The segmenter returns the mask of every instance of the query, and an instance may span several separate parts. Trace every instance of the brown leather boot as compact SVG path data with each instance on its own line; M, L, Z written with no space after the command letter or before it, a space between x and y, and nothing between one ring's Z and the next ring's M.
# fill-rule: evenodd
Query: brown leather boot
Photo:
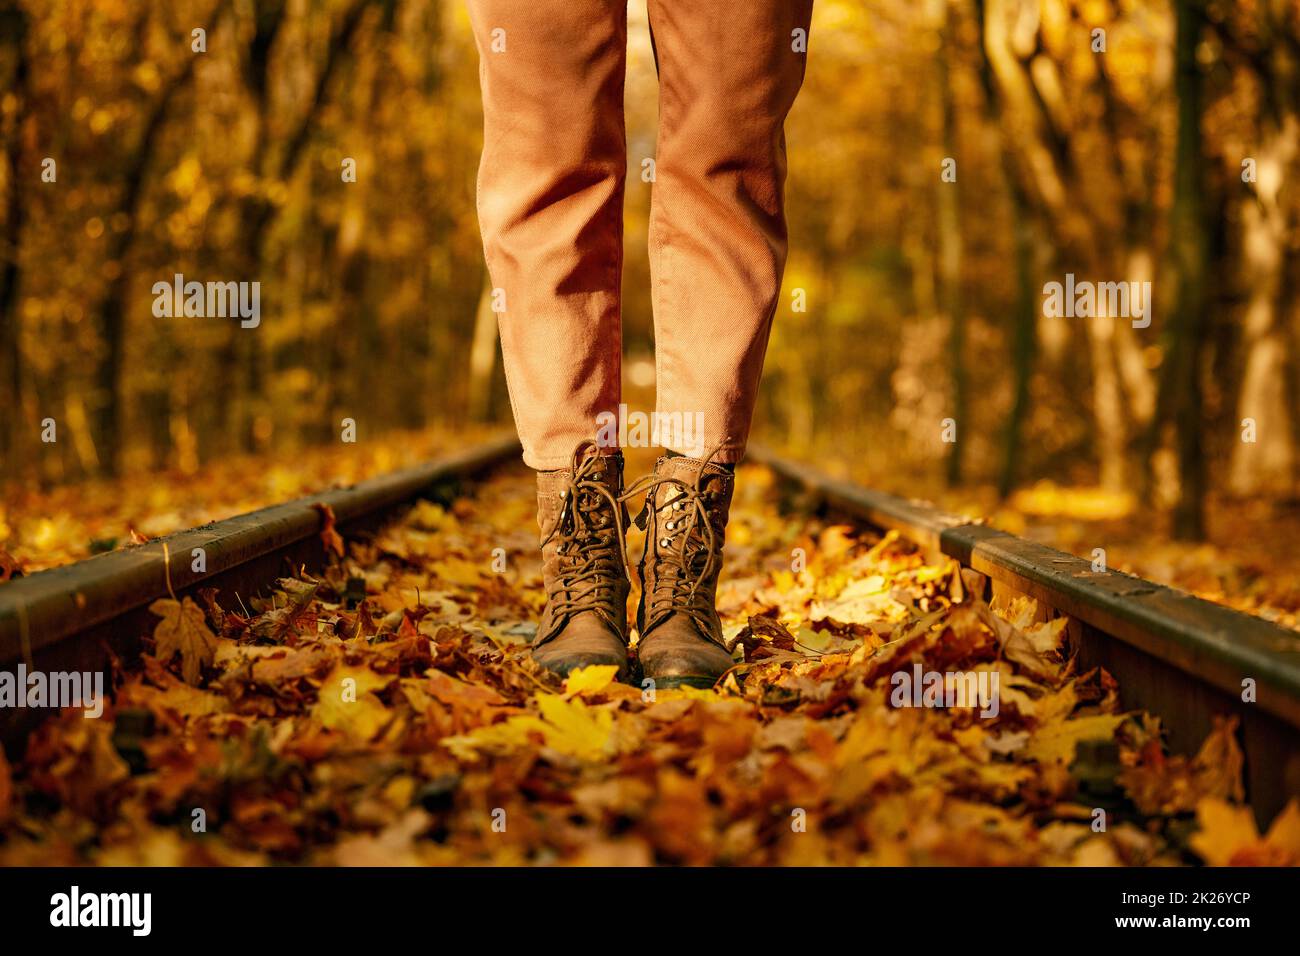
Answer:
M618 665L618 680L627 674L627 641L626 604L630 586L623 546L627 515L621 495L623 463L621 454L601 456L594 441L585 441L576 448L571 469L537 473L538 519L542 534L543 576L548 599L531 652L538 664L562 676L574 669L592 665Z
M658 687L688 686L711 687L734 663L725 647L720 621L714 603L735 476L730 471L705 459L666 457L658 459L654 474L627 491L625 497L648 489L645 508L637 518L638 526L647 528L646 546L640 565L642 592L636 616L639 634L638 655L644 676L653 679Z

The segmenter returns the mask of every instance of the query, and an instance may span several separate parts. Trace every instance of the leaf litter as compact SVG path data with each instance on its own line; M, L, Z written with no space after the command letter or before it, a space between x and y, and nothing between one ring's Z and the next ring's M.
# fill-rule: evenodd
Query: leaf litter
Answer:
M591 667L560 680L532 664L528 646L543 602L530 475L504 472L447 507L423 501L371 538L343 542L326 514L326 546L336 557L321 575L281 579L268 596L225 603L213 592L153 604L158 622L138 662L114 668L114 697L98 721L67 710L39 726L13 767L0 754L0 864L645 865L1141 865L1300 864L1300 805L1292 802L1262 834L1243 800L1242 758L1232 721L1220 722L1195 756L1169 755L1158 718L1119 710L1116 682L1101 668L1080 673L1068 652L1065 619L1044 620L1031 600L985 605L954 563L933 564L897 535L779 511L770 472L746 466L738 486L718 604L737 663L714 690L658 690L614 682L614 668ZM998 689L995 717L970 698L945 706L897 706L895 674L969 674Z

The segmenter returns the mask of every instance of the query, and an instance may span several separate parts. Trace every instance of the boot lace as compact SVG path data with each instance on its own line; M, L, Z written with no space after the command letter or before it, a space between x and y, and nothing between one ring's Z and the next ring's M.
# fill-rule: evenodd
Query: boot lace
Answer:
M646 493L645 505L634 521L643 531L648 526L651 510L658 511L656 489L665 485L676 487L677 493L670 501L670 511L662 522L655 521L653 529L658 541L648 539L645 546L647 555L657 543L662 559L656 566L653 594L647 595L646 632L674 612L684 613L696 621L705 635L712 633L713 604L709 596L699 592L702 586L719 567L717 536L709 509L716 499L715 493L699 487L705 469L725 443L725 439L699 461L693 482L666 475L650 475L629 486L621 497L625 499Z
M612 627L617 627L614 608L616 600L615 584L619 566L631 577L625 551L621 499L596 477L600 456L595 441L585 441L575 450L567 481L560 493L563 502L559 516L542 541L543 549L554 539L558 539L559 567L547 594L556 619L591 610Z

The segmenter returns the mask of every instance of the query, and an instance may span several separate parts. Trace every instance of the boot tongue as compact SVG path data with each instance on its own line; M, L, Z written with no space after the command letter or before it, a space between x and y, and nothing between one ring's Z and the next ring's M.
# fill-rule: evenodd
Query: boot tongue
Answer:
M694 487L697 475L701 476L702 484L706 484L716 479L729 483L734 477L733 473L717 463L711 462L705 464L701 474L699 460L685 457L663 457L658 460L655 471L658 476L676 479Z
M617 484L617 478L621 475L624 462L621 452L599 456L596 464L592 466L589 479L612 485Z
M592 467L585 479L603 483L615 490L621 486L620 480L623 468L623 459L621 453L601 457ZM537 471L537 482L539 494L557 495L569 486L573 475L568 467L562 469Z
M700 460L682 457L664 458L658 460L655 471L656 476L682 482L685 488L672 482L661 484L655 491L655 507L661 510L672 506L674 501L687 495L686 487L700 493L707 491L724 503L724 511L734 484L734 473L720 465L710 462L705 464L702 471Z

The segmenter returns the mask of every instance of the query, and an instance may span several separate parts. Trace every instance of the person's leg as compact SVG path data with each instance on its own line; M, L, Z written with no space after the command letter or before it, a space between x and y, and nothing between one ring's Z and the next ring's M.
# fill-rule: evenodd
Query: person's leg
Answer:
M626 161L623 97L626 50L626 0L468 0L470 17L479 53L484 119L484 145L478 179L478 214L492 285L504 307L499 319L504 368L525 462L535 469L557 469L568 465L576 444L595 433L600 412L616 413L620 395L622 214Z
M657 408L663 418L680 414L689 422L702 412L704 439L691 449L664 442L672 451L697 455L723 442L715 461L732 464L743 456L772 319L777 305L788 247L783 191L786 172L784 122L803 80L812 0L648 0L660 82L659 133L650 223L650 246L657 375Z
M776 309L787 250L783 189L786 170L783 124L803 79L812 0L648 0L660 79L660 131L652 205L650 246L657 361L657 411L669 421L702 421L704 437L689 448L669 437L664 443L681 456L660 458L653 475L634 488L646 490L647 544L641 565L642 595L638 611L638 653L643 674L661 684L711 684L731 666L714 601L734 480L728 465L741 459L747 439L772 318Z
M592 441L601 412L617 413L620 389L622 204L626 165L623 96L626 49L626 0L468 0L479 55L484 115L484 146L478 180L478 210L486 258L494 288L505 306L499 317L504 368L525 462L537 470L538 509L547 604L533 646L534 661L561 675L581 666L613 664L623 672L627 662L626 602L629 584L623 561L622 459L613 449L598 449Z

